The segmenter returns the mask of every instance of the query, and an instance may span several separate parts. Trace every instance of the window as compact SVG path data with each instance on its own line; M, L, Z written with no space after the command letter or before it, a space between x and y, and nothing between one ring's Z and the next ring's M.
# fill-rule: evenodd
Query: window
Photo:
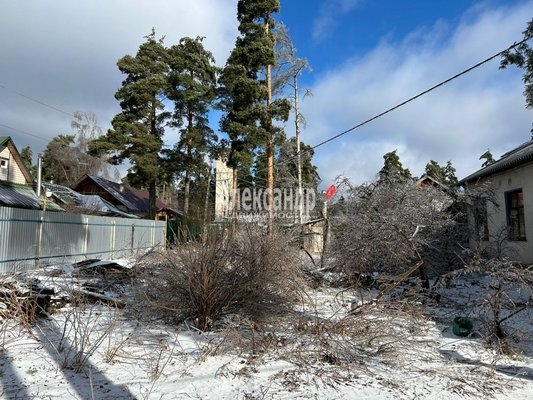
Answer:
M509 232L509 240L526 240L524 208L524 198L522 189L506 193L506 198L507 216Z
M8 162L9 160L5 158L0 158L0 180L7 180L9 175L8 164Z
M474 213L475 223L477 238L481 240L489 240L488 218L487 211L487 199L482 197L477 197L474 201Z

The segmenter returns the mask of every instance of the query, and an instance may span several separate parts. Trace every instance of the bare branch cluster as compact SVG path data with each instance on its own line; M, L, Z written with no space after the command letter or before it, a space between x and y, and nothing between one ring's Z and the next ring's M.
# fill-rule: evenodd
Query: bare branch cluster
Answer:
M279 315L289 310L294 301L298 298L300 271L295 250L291 246L286 234L279 232L270 234L256 227L245 225L233 230L215 232L209 235L205 243L191 242L159 255L158 263L140 269L134 284L135 292L132 308L141 308L150 313L171 319L175 321L193 320L196 327L202 331L212 329L222 316L236 313L258 322L267 317Z
M349 276L357 276L374 272L403 272L417 261L423 260L426 268L430 267L450 269L454 262L458 261L457 257L445 258L444 254L453 256L456 251L460 251L460 245L464 243L467 231L466 224L461 224L458 218L463 210L454 208L454 198L444 191L432 186L418 187L411 181L400 180L395 182L364 184L360 186L349 186L349 194L342 214L332 220L334 235L332 252L337 267ZM445 259L447 265L438 265Z
M482 328L480 332L486 343L492 346L500 353L512 354L527 351L523 346L527 344L532 330L531 317L533 313L533 266L524 266L505 260L494 258L486 258L476 255L465 268L455 271L445 276L448 281L467 276L476 281L481 288L481 295L475 298L473 302L467 303L473 318L481 322Z

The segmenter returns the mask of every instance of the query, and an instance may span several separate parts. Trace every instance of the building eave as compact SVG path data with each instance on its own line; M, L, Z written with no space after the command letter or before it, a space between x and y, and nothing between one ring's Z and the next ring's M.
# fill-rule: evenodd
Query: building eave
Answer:
M456 184L459 186L464 186L471 183L474 183L490 176L515 168L533 161L533 141L530 141L505 154L497 161L484 167L477 171L462 179Z

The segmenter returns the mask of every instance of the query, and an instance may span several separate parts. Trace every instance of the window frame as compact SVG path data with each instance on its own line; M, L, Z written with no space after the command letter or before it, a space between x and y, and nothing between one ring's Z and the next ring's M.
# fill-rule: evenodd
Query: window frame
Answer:
M6 171L9 167L9 159L7 158L1 157L0 160L0 169L6 169Z
M516 241L523 241L527 240L526 237L525 211L524 202L524 194L522 188L506 192L505 191L506 212L506 216L509 240Z
M489 236L488 215L487 205L488 199L485 197L476 197L474 200L474 216L475 230L478 240L487 241L489 240Z

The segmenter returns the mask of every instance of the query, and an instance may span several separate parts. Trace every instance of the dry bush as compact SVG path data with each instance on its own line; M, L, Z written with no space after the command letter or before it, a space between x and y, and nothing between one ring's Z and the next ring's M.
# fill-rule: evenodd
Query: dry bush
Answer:
M176 322L192 319L197 328L203 331L211 329L220 318L230 314L240 314L258 323L264 318L288 311L298 295L300 269L296 262L295 251L290 244L290 233L268 232L249 223L233 229L215 232L209 235L204 243L191 242L180 246L163 254L156 265L146 265L138 270L134 285L135 294L131 306L132 310L143 311L145 316L169 318Z
M0 291L0 352L4 351L10 344L25 332L30 331L36 321L36 303L26 298L20 296L18 289L14 284L6 279L2 279Z
M0 318L14 320L21 328L28 329L35 325L36 320L40 317L46 316L50 310L51 304L51 296L54 292L53 289L42 287L37 280L26 279L22 276L5 276L0 281Z

